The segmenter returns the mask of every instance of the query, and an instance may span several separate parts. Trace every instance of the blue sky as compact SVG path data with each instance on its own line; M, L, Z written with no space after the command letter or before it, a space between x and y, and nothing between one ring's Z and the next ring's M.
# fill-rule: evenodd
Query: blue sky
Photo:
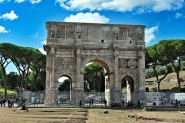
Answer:
M154 44L161 40L166 39L185 39L185 0L0 0L0 42L9 42L17 45L33 47L39 49L43 52L43 45L46 39L46 31L45 22L49 21L72 22L88 22L99 23L122 24L127 24L146 25L145 32L145 41L147 46Z

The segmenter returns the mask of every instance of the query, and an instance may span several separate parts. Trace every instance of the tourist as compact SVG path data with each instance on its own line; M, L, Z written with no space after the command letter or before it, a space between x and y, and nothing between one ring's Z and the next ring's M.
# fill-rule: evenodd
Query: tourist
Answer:
M141 107L140 101L139 100L137 106L140 107Z
M10 109L11 105L11 99L8 99L8 106Z
M2 104L5 108L6 99L4 97L2 100Z
M81 109L82 101L82 100L80 100L79 106Z
M93 107L94 99L91 99L91 103Z
M1 108L2 106L2 97L0 100Z
M122 99L122 107L124 107L124 101Z
M107 103L106 99L104 99L104 103L105 107L107 107Z
M35 97L34 103L34 107L37 102L37 97Z
M60 102L61 104L60 99L60 97L57 101L58 108L59 106L60 108Z

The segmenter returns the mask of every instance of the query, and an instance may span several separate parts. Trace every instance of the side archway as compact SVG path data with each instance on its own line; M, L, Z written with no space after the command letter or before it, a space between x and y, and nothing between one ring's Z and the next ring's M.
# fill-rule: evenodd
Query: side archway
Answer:
M70 76L66 75L60 75L62 76L58 77L58 102L62 103L71 102L72 98L72 80Z
M125 76L121 79L122 85L125 85L126 87L127 97L127 101L133 101L134 99L133 100L134 86L134 79L130 76L127 75Z

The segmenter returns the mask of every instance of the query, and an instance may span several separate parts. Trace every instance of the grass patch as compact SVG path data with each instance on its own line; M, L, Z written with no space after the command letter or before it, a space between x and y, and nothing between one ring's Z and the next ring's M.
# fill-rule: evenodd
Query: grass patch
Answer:
M172 78L176 77L176 73L174 72L169 74L164 78L163 82L169 82ZM179 73L181 79L184 81L185 81L185 71L180 71L180 75ZM154 81L157 79L154 77L150 78L144 80L146 81ZM162 75L158 77L160 78L164 77L162 76Z
M3 117L0 117L0 121L4 123L74 123L125 123L143 123L145 122L156 123L155 119L159 119L164 122L184 122L185 118L181 111L185 111L185 108L158 108L157 107L155 111L144 111L141 107L141 109L128 108L114 109L103 109L99 108L93 109L94 108L88 109L83 109L84 112L81 112L81 109L77 108L29 108L29 111L17 110L12 109L10 108L4 107L0 109L1 110L0 115ZM141 118L142 119L138 119L129 117L129 116L133 116L133 115ZM108 113L104 115L104 111L108 111ZM69 113L64 113L67 111ZM75 114L80 113L77 115ZM78 112L80 111L81 113Z
M176 82L170 82L171 79L176 78L176 73L174 72L169 74L165 77L165 79L161 82L160 86L160 90L163 91L171 91L175 92L179 90L177 88L178 86ZM147 84L147 81L155 81L156 79L155 77L151 77L153 78L145 79L146 83L145 82L145 87L148 87L150 92L151 92L156 89L157 89L157 83L153 84ZM182 80L181 85L182 91L184 90L185 92L185 71L180 71L180 79ZM124 87L122 90L123 93L127 93L127 87ZM159 76L160 79L162 76Z
M7 93L8 95L17 94L17 92L12 90L7 90ZM4 94L4 88L0 88L0 93L3 94Z

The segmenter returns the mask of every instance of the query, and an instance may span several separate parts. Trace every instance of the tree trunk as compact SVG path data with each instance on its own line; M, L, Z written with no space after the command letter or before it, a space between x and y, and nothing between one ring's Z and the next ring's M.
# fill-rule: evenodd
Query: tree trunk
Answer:
M180 94L181 92L181 87L179 75L179 70L177 73L176 71L177 78L178 88Z
M25 74L21 75L21 93L23 89L24 78L24 75Z
M160 90L160 85L161 81L157 80L157 92L161 91Z
M5 67L1 64L2 72L3 70L4 83L4 95L6 99L7 96L7 79Z
M6 99L7 97L7 78L6 73L2 73L4 74L4 93Z
M34 84L35 88L34 86L35 90L36 92L36 82L37 84L36 80L36 76L34 76Z
M28 80L28 76L26 74L26 78L25 87L26 92L27 90L27 86Z
M172 62L172 64L175 70L177 79L178 87L179 93L181 93L181 87L179 75L180 69L180 60L178 60L178 67L175 66L174 62Z

